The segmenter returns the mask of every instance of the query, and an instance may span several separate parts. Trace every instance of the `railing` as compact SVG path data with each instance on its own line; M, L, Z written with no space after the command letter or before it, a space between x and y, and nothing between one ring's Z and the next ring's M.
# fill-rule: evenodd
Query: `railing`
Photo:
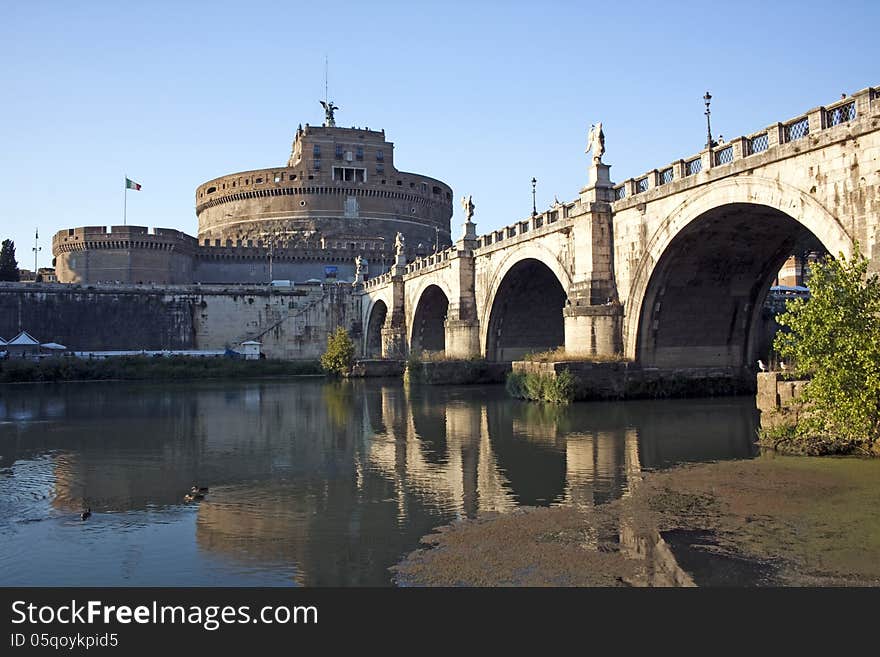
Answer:
M809 122L808 117L804 117L783 125L783 141L787 143L799 140L809 135Z
M710 149L687 160L679 160L671 166L623 182L612 187L612 200L621 201L629 195L645 194L655 187L651 181L656 179L656 188L667 185L677 178L693 176L701 172L704 167L711 168L733 163L737 160L766 151L778 145L800 140L810 135L810 124L813 132L849 123L865 112L876 114L880 100L880 87L868 87L850 96L783 123L777 123L767 129L745 137L738 137L714 149Z
M809 113L783 123L777 123L765 130L748 136L736 138L727 143L686 160L681 160L656 172L630 179L612 187L612 201L622 201L629 195L636 195L648 192L653 188L669 184L676 178L693 176L702 171L704 167L711 168L732 163L739 159L767 151L772 147L804 139L813 132L846 124L857 119L860 113L869 112L872 116L877 113L880 102L880 87L869 87L826 106L811 110ZM650 182L656 179L656 185Z
M824 124L826 128L831 127L856 119L856 108L855 101L851 101L845 104L825 111L825 119Z
M715 166L731 163L734 158L733 147L734 146L730 145L715 151Z
M556 223L569 216L570 205L558 203L553 208L524 220L491 232L476 238L477 248L484 248L503 241L514 238Z
M768 133L765 132L754 136L747 139L747 151L746 155L750 155L766 151L769 146L769 140Z

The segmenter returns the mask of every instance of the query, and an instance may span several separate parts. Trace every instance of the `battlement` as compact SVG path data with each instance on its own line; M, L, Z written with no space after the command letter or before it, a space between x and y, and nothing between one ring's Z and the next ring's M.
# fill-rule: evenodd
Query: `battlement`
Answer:
M134 226L123 226L90 226L70 228L56 232L52 240L52 248L53 256L74 251L81 251L87 249L130 249L173 250L188 253L193 253L197 245L195 238L175 229Z

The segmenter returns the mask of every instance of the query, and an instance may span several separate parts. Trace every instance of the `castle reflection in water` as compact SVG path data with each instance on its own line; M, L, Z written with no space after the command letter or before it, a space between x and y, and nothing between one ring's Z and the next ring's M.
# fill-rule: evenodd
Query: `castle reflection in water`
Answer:
M316 379L291 382L203 383L186 385L108 384L7 388L0 400L0 467L0 504L32 515L40 510L27 500L45 490L49 515L75 514L86 504L102 518L160 514L169 521L195 514L194 539L201 553L250 568L277 568L297 583L316 585L356 585L388 582L387 568L418 545L419 537L450 520L527 505L571 504L593 506L629 493L645 471L684 462L748 456L752 453L756 420L753 401L744 399L578 404L563 408L530 404L507 398L502 387L405 387L396 382L329 383ZM211 487L208 497L196 507L182 503L184 494L194 483Z

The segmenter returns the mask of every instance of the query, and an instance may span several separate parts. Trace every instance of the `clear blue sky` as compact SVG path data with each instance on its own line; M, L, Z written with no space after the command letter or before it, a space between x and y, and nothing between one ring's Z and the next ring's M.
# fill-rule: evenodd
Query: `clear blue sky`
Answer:
M731 139L880 82L880 4L874 0L825 2L440 2L149 2L33 2L5 2L0 27L0 193L0 238L14 238L21 267L33 267L33 230L39 226L42 248L39 266L51 264L51 235L68 226L121 224L124 173L144 187L128 194L128 223L177 228L195 235L194 190L198 184L221 174L285 163L297 123L321 123L325 53L330 59L330 97L339 105L338 124L386 129L399 168L436 177L452 185L456 197L473 194L479 233L510 223L531 213L531 177L538 178L538 209L575 197L586 181L585 136L591 122L602 121L612 178L619 181L699 151L706 138L702 94L711 90L713 132ZM462 212L456 201L452 235L459 235Z

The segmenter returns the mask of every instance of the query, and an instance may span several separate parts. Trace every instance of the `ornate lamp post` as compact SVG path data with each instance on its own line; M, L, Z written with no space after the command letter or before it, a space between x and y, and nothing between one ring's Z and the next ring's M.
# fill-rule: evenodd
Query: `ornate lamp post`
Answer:
M42 250L38 243L39 236L38 235L38 228L35 231L35 246L31 249L34 253L34 275L36 281L37 271L38 270L37 263L38 253Z
M706 106L705 114L707 121L707 140L706 147L707 149L711 148L715 145L712 139L711 131L710 118L710 102L712 97L710 93L707 91L703 98Z
M536 185L537 181L534 176L531 181L532 186L533 206L532 217L535 217L537 215L536 206Z

